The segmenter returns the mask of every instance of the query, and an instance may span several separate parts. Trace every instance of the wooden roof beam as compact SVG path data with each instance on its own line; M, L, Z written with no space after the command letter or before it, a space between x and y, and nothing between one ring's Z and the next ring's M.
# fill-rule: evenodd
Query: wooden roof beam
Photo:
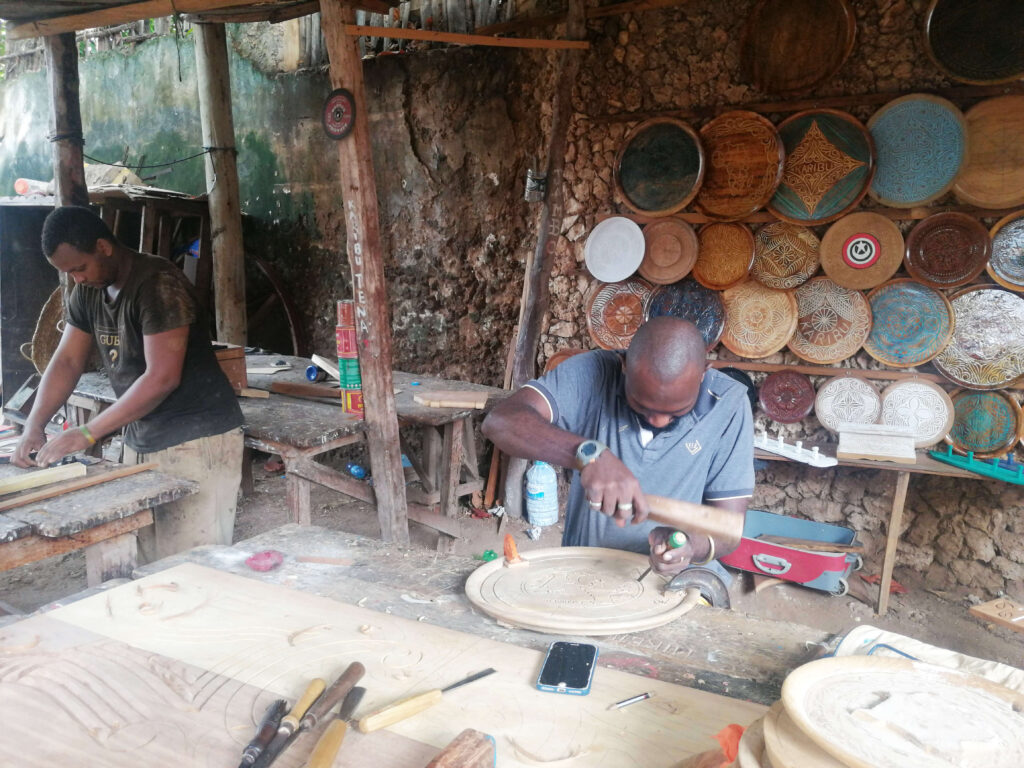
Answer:
M67 15L8 25L7 40L14 40L53 35L85 29L110 26L138 21L144 19L170 16L176 13L186 13L212 10L239 5L239 0L144 0L140 2L100 9L84 13Z
M588 42L580 40L563 40L503 38L469 34L439 32L426 30L354 25L345 25L344 29L345 35L354 36L385 37L392 39L406 39L467 45L476 45L498 47L548 49L588 49L590 46Z
M189 14L185 17L189 22L212 23L244 23L265 21L275 24L319 12L320 8L319 0L297 0L296 2L276 5L272 7L258 7L242 4L216 11ZM387 15L399 0L357 0L352 4L356 9Z

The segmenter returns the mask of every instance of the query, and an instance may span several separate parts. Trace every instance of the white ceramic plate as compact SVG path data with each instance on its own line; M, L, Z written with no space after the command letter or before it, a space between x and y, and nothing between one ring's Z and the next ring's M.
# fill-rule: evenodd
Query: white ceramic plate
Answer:
M630 219L623 217L611 217L596 224L587 239L584 251L586 265L590 273L600 281L608 283L623 281L636 272L644 257L646 246L642 229Z

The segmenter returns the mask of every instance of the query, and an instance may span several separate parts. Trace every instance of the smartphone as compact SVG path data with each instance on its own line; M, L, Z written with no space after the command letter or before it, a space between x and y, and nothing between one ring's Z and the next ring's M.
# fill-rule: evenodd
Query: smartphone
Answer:
M549 648L536 684L538 690L576 695L587 695L590 691L598 653L596 646L589 644L560 641L555 641Z

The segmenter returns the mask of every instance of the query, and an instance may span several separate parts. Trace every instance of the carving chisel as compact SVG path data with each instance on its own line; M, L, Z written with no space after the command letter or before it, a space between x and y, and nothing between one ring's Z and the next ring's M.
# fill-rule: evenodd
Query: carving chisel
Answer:
M324 690L326 686L324 679L316 678L311 681L302 695L296 702L289 713L283 717L277 732L268 746L255 762L253 768L265 768L271 764L290 742L292 736L298 728L301 719Z
M680 531L675 531L670 535L668 543L671 548L679 548L686 544L687 540L686 534ZM654 566L649 566L635 581L640 582L650 573Z
M353 687L346 696L342 704L336 719L329 724L315 746L304 768L330 768L334 762L348 728L348 721L361 701L366 689L359 687Z
M412 716L438 703L441 699L443 693L475 681L494 673L495 669L490 668L474 674L443 689L434 689L427 692L403 699L374 712L359 720L358 727L362 733L368 733L388 726Z
M277 699L269 705L261 721L255 737L244 749L239 768L249 768L268 745L277 731L282 717L287 707L285 699Z
M316 701L301 719L297 733L313 729L334 706L347 697L350 692L366 672L364 665L359 662L352 662L345 671Z

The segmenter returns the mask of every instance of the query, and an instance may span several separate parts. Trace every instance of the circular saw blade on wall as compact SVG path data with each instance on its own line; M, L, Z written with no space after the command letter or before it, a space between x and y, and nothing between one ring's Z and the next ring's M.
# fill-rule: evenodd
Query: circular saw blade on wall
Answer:
M340 88L332 91L325 101L322 116L322 125L327 136L335 141L345 138L350 133L354 126L356 108L353 94L346 89Z

